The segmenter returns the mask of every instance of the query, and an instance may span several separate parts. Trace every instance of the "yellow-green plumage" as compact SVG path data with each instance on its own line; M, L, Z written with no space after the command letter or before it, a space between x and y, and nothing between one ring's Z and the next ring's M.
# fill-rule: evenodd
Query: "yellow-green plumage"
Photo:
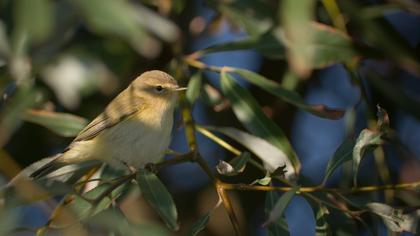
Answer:
M171 136L171 131L173 124L173 114L176 103L178 86L176 81L169 75L161 71L150 71L144 73L137 78L108 105L104 111L82 130L74 140L64 152L52 161L32 173L30 177L39 178L65 165L90 160L100 160L108 163L115 167L123 167L125 164L137 168L141 167L147 163L154 162L162 158L169 144Z

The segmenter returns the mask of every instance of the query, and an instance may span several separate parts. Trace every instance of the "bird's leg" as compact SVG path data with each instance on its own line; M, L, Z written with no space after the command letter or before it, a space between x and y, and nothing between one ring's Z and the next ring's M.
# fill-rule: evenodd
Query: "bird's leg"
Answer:
M132 174L133 174L137 173L137 169L132 166L128 165L126 162L122 161L122 162L127 168L130 172Z

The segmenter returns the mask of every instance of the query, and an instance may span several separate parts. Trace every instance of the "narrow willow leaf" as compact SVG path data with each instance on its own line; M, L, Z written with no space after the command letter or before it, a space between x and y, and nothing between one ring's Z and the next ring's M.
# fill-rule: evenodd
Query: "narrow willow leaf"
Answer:
M380 76L371 72L367 75L367 78L374 88L383 96L387 98L398 107L414 116L418 119L420 119L420 102L410 97L404 92L402 87L397 83L392 83L388 80L384 78L380 78ZM392 93L388 92L392 90Z
M286 220L284 218L280 218L275 222L274 222L267 227L268 233L269 236L279 236L290 235L290 234ZM268 215L270 214L279 198L279 194L275 191L271 191L266 193L265 202L265 214Z
M100 185L93 189L83 194L83 197L75 195L74 200L68 205L77 215L77 219L81 220L91 216L93 216L101 212L110 207L111 203L121 194L123 187L124 186L120 186L115 189L114 190L112 184L105 183ZM100 196L109 191L111 192L99 201L95 202Z
M291 162L284 152L280 148L261 138L232 127L206 127L207 129L219 132L233 139L247 148L259 158L261 159L264 165L268 172L272 173L278 169L278 168L282 168L286 171L285 175L287 179L293 179L296 177L296 173Z
M233 110L236 116L243 125L252 133L269 142L280 149L287 157L294 169L294 173L298 173L300 169L300 163L286 136L284 134L282 130L271 120L264 114L257 102L248 91L236 83L234 78L229 73L221 72L221 87L223 92L226 96L231 101ZM290 170L288 166L286 170Z
M312 64L314 53L311 47L313 40L313 31L309 24L315 15L314 12L315 2L311 0L303 0L299 1L291 0L283 0L279 6L279 15L282 17L281 22L284 29L283 40L287 46L287 50L288 60L291 67L297 74L304 77L308 76L313 67Z
M210 217L210 213L208 213L202 216L193 224L191 228L187 234L189 236L195 236L199 234L202 230L204 230L209 221Z
M289 191L285 193L279 198L270 212L270 213L267 220L263 225L267 226L276 222L281 218L286 208L292 199L293 197L299 189L299 186L293 186L293 188Z
M117 207L111 207L91 217L84 219L84 224L95 227L99 227L117 235L125 235L129 236L142 235L167 236L171 234L162 226L156 224L146 223L136 224L129 221L121 210Z
M351 140L352 139L347 139L341 144L335 152L333 156L329 161L325 172L325 176L323 182L325 184L328 178L333 174L335 170L341 166L344 163L348 161L352 160L353 149L355 145L355 141Z
M409 214L404 214L402 209L396 209L392 207L382 203L375 202L367 203L367 206L372 212L381 217L385 224L388 229L394 232L405 232L403 231L410 232L416 235L417 225L419 220L420 214L420 210L417 210Z
M251 185L258 184L266 186L270 184L272 179L270 176L266 176L260 179L258 179L254 181L253 182Z
M328 208L321 204L319 204L318 209L316 213L316 236L326 236L331 235L331 231L330 226L326 220L326 215L330 214L329 213Z
M21 88L16 92L4 106L0 112L0 147L4 145L8 140L14 131L18 128L27 109L33 107L39 102L40 94L38 90L26 88Z
M140 169L138 173L137 180L141 190L144 198L154 208L164 221L168 227L172 230L178 230L179 228L178 219L178 215L176 207L174 202L170 194L166 188L156 175L144 169Z
M246 152L243 152L238 156L232 159L229 163L222 160L221 159L216 167L216 169L219 174L229 176L234 176L239 174L243 172L246 166L246 165L250 158L250 154Z
M111 35L116 35L123 38L125 40L138 52L142 55L148 57L154 57L160 49L160 44L149 35L148 35L143 26L139 24L138 13L135 6L130 1L108 1L92 0L88 1L80 0L73 0L72 3L81 10L81 14L85 19L89 28L93 31L97 33Z
M28 0L19 0L21 1L16 1L14 15L16 26L15 26L19 34L24 34L36 43L38 43L46 39L51 33L54 26L55 21L53 15L53 1L47 0L40 0L36 1Z
M372 149L376 148L376 146L383 144L382 133L377 131L373 131L368 129L363 129L365 130L362 130L358 138L357 139L353 149L353 153L352 157L353 161L353 174L354 172L353 181L354 185L357 186L357 182L358 168L361 160L365 154L368 149Z
M202 76L201 72L196 72L191 78L188 84L188 88L186 93L186 97L189 103L192 104L199 98L201 90L202 80Z
M296 106L299 108L318 116L325 118L334 119L339 119L344 115L345 111L336 109L330 109L323 105L315 105L307 104L304 100L299 94L294 91L289 90L284 88L283 86L256 73L245 69L230 68L232 72L236 73L251 83L270 93L271 94L280 98L287 102Z
M234 41L218 44L211 46L196 53L199 55L202 55L210 53L230 51L249 49L255 50L267 57L273 59L285 59L285 51L284 47L275 37L272 32L269 32L255 37L251 37Z
M23 118L26 121L40 125L45 127L49 129L59 135L66 137L73 137L77 135L87 124L87 120L83 118L73 115L65 113L54 112L42 110L28 110Z

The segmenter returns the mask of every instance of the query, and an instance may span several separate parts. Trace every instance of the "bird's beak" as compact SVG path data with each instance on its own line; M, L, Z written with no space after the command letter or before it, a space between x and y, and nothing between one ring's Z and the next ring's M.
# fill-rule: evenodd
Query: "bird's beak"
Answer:
M187 90L187 87L178 87L174 88L174 91L182 91Z

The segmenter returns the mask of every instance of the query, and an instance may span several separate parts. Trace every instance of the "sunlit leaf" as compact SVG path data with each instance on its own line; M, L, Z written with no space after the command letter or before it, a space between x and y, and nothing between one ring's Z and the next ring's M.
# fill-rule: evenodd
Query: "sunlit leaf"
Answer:
M40 0L36 1L28 0L20 0L15 2L14 14L16 25L17 34L25 35L25 37L30 37L28 38L36 43L45 40L49 36L52 31L55 22L53 12L53 1L47 0Z
M281 149L267 141L257 136L247 133L235 128L229 127L206 127L207 129L216 131L221 133L233 139L247 148L262 160L265 168L271 173L278 169L279 167L283 167L286 171L285 176L289 179L293 179L296 174L291 162L286 155Z
M274 206L270 211L268 218L264 224L266 226L267 226L276 222L281 218L286 208L292 199L296 192L297 191L299 190L299 186L294 186L290 191L283 193L281 197L277 200Z
M274 24L273 20L275 13L272 8L265 4L261 1L249 0L243 0L241 1L233 1L226 4L218 4L218 10L228 17L228 19L236 25L242 27L250 35L259 35L264 33Z
M300 169L300 163L286 136L284 134L282 130L271 120L264 114L257 102L248 91L236 83L234 78L230 74L223 72L221 75L221 85L223 93L228 97L232 104L233 111L241 123L252 133L267 141L281 150L284 153L279 157L280 152L276 151L276 163L270 163L279 168L280 165L286 164L287 170L290 174L290 164L284 163L285 159L279 161L283 163L279 163L278 159L285 155L292 165L294 170L293 174L298 173Z
M176 207L171 195L156 175L144 169L140 169L137 176L137 180L141 190L142 194L145 199L157 212L165 222L170 229L175 230L179 229L178 219L178 215Z
M82 10L81 11L90 29L97 33L115 35L121 37L131 44L134 49L144 56L149 57L154 57L160 51L160 44L150 36L148 35L143 26L140 25L138 21L138 13L132 3L128 1L111 1L91 0L89 1L79 0L70 1Z
M267 226L268 231L268 235L272 236L289 235L291 235L290 234L286 220L281 217L277 219L277 221L272 223ZM266 193L265 202L265 214L268 216L273 209L276 203L279 199L279 195L276 191L271 191Z
M344 163L348 161L352 160L353 149L355 145L355 141L351 140L352 139L347 139L341 144L335 152L333 156L329 161L327 165L323 182L325 184L328 178L333 174L335 170L341 166Z
M243 172L246 166L246 165L250 158L250 154L246 152L244 152L238 156L232 159L229 163L222 160L221 159L216 167L216 169L220 175L233 176Z
M87 120L85 119L71 114L55 112L43 110L28 110L25 115L23 119L26 121L41 125L49 129L59 135L66 137L73 137L77 135L83 128L87 124Z
M202 77L201 72L198 72L194 74L189 81L188 86L187 92L186 93L186 97L190 104L192 104L199 98L201 91L202 81Z
M416 235L417 225L419 220L420 214L420 209L408 214L404 214L403 210L394 208L385 204L376 202L372 202L367 204L367 206L372 212L381 217L385 224L388 229L394 232L410 232Z
M360 133L358 138L357 139L353 149L352 160L353 158L353 169L354 173L353 180L354 185L357 185L357 182L358 168L361 160L364 155L369 148L372 149L378 146L379 145L383 144L383 138L382 140L383 133L377 131L373 131L368 129L363 129Z
M329 213L328 208L321 204L319 204L318 209L316 213L316 236L326 236L331 235L331 230L330 226L326 220L326 215L330 214Z
M323 105L313 105L307 104L301 96L297 93L293 91L285 89L279 84L272 80L270 80L254 72L245 69L229 68L234 73L238 74L251 83L280 98L287 102L297 106L297 107L313 114L324 118L337 119L341 118L345 113L343 110L331 109Z
M283 39L284 44L287 46L287 53L289 65L299 75L304 77L308 76L313 66L312 66L314 51L311 47L313 40L313 31L310 25L311 20L314 18L315 14L314 10L315 2L311 0L303 0L299 1L291 0L285 0L280 2L279 10L279 14L281 17L282 26L284 30Z
M210 217L210 213L208 213L202 216L193 224L191 228L187 234L189 236L195 236L199 234L202 230L204 230L209 221Z

